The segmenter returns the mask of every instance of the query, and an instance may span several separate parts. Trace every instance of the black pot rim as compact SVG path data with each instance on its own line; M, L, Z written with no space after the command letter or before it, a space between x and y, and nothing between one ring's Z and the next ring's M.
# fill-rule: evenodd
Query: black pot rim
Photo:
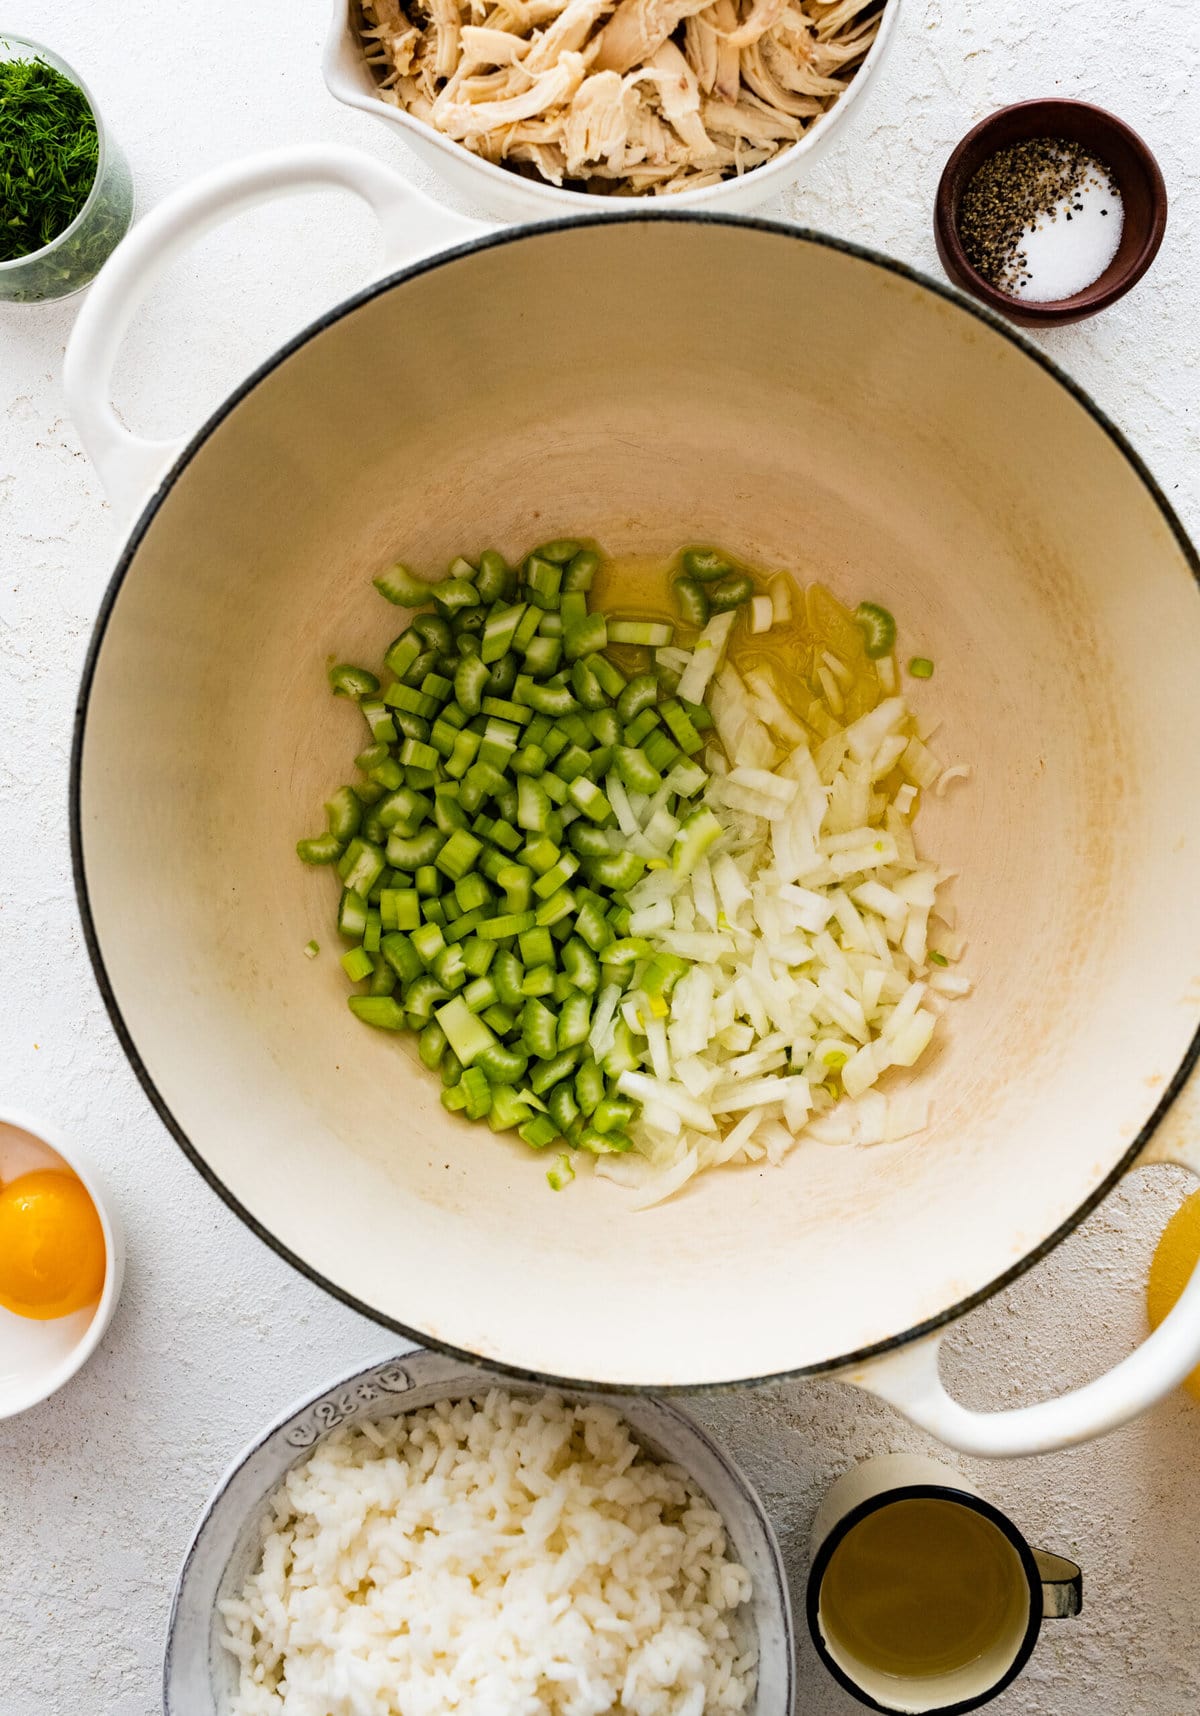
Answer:
M991 1503L973 1493L946 1485L914 1484L892 1487L864 1500L837 1522L816 1552L806 1589L806 1617L814 1648L827 1671L864 1706L885 1716L896 1716L897 1707L879 1703L854 1682L830 1654L821 1630L819 1618L820 1594L826 1571L838 1546L858 1524L878 1511L900 1501L921 1499L946 1501L972 1509L1000 1530L1019 1557L1029 1586L1030 1606L1025 1632L1011 1664L983 1695L929 1709L925 1716L964 1716L994 1700L1020 1675L1036 1645L1044 1611L1041 1575L1030 1546L1015 1524Z
M653 212L635 210L615 216L594 215L516 226L469 240L388 274L331 308L286 342L231 393L187 442L137 517L102 598L88 648L76 703L69 780L69 823L72 870L85 941L103 1002L122 1048L154 1110L194 1168L247 1228L295 1270L342 1304L408 1340L513 1377L550 1386L629 1393L680 1394L747 1388L836 1372L898 1350L953 1323L1015 1281L1042 1260L1098 1207L1143 1151L1187 1081L1200 1056L1200 1027L1147 1121L1117 1163L1058 1228L990 1282L917 1325L852 1352L781 1371L714 1382L655 1384L588 1379L543 1373L458 1346L374 1308L322 1274L270 1232L225 1185L177 1121L140 1054L107 972L89 900L81 816L82 764L90 694L108 626L124 580L158 512L198 450L251 392L308 342L357 309L415 278L478 253L575 229L613 225L690 224L748 230L850 256L926 290L1005 339L1065 389L1110 440L1150 494L1200 588L1200 557L1167 497L1125 435L1078 383L999 315L969 296L867 246L805 228L765 219L699 211Z

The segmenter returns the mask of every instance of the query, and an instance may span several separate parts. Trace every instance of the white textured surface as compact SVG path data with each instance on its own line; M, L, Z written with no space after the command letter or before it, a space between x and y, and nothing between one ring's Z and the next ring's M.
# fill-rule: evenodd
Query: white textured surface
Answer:
M0 1430L0 1716L148 1716L157 1709L160 1646L175 1569L204 1496L244 1440L294 1397L390 1347L387 1335L330 1302L253 1241L189 1168L143 1099L109 1028L84 955L69 878L65 780L76 675L119 537L66 417L57 377L73 307L0 310L0 1099L53 1117L105 1165L126 1217L130 1259L124 1298L103 1350L66 1393ZM1196 135L1200 135L1200 16L1190 0L1059 0L906 0L899 43L853 129L776 213L869 242L936 273L929 209L941 162L967 126L1004 101L1060 92L1109 104L1145 134L1159 155L1173 199L1170 229L1154 274L1106 317L1043 340L1131 435L1195 534L1200 534L1200 476L1195 411L1199 351ZM1035 1540L1085 1564L1085 1616L1050 1626L1026 1676L994 1706L1000 1716L1191 1716L1200 1706L1200 1485L1200 1407L1180 1396L1102 1445L975 1474ZM166 7L157 0L10 0L2 24L43 38L81 68L132 160L142 210L196 170L270 144L321 138L357 143L406 168L409 158L389 130L332 106L318 78L322 0L268 8L227 0ZM367 218L343 200L315 198L244 218L205 243L156 294L128 343L116 400L131 425L162 432L191 425L270 347L359 281L375 252ZM1129 1347L1142 1331L1140 1285L1154 1236L1181 1194L1181 1175L1139 1174L1045 1265L954 1333L948 1372L966 1400L983 1407L1036 1399L1088 1377ZM698 1414L724 1438L765 1493L802 1596L808 1525L819 1493L854 1457L925 1442L885 1409L830 1382L701 1403ZM801 1639L801 1716L849 1716L857 1707L828 1681Z

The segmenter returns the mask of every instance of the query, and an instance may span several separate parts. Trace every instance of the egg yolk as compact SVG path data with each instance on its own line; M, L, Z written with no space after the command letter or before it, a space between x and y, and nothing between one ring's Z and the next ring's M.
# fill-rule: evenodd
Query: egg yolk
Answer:
M1152 1260L1147 1287L1147 1309L1151 1328L1157 1328L1178 1300L1200 1256L1200 1191L1190 1196L1175 1213L1162 1234ZM1195 1397L1200 1399L1200 1366L1184 1380L1182 1387Z
M0 1305L22 1317L45 1320L62 1317L92 1304L100 1297L106 1270L106 1250L102 1226L91 1198L77 1176L63 1170L43 1170L26 1173L0 1188Z

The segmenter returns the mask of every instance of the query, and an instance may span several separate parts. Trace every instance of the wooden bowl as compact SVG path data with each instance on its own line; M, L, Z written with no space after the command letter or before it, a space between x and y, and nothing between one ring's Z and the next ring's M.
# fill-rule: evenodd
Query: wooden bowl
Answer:
M1162 173L1144 141L1115 115L1086 103L1063 99L1030 100L1000 109L969 132L950 156L939 183L935 207L935 238L940 260L952 281L1013 321L1031 327L1056 327L1090 317L1119 299L1141 279L1156 256L1166 228L1168 201ZM969 262L958 230L962 196L981 165L1002 149L1043 136L1076 142L1109 168L1124 202L1124 225L1118 251L1105 271L1089 286L1068 298L1039 302L1017 299L993 285Z

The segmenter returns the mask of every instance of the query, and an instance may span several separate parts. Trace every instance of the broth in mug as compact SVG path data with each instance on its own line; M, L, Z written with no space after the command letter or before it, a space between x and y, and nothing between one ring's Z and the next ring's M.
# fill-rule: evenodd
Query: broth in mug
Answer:
M1023 1631L1028 1611L1028 1588L1020 1558L1001 1530L971 1508L949 1500L914 1498L899 1500L874 1511L852 1528L834 1551L822 1582L820 1609L821 1628L831 1648L873 1672L907 1680L954 1674L979 1660L1007 1636Z

